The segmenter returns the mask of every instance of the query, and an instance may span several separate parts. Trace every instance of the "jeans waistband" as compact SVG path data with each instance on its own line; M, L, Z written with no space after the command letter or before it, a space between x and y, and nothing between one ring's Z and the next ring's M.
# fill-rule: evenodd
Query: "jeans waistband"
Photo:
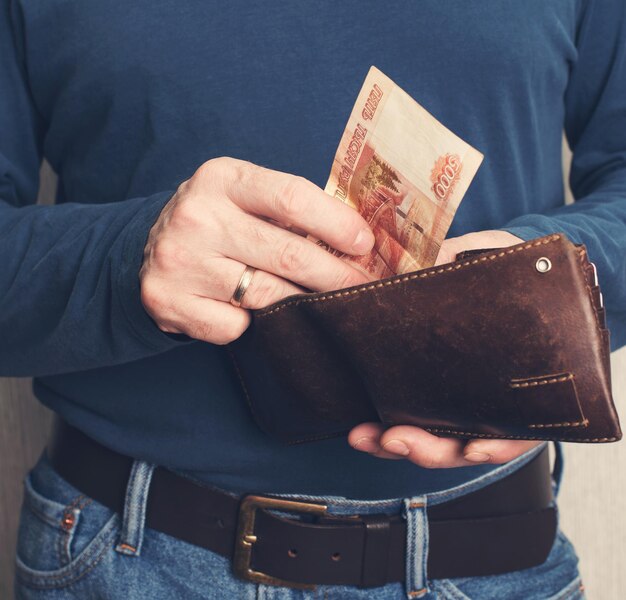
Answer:
M478 490L509 475L529 462L546 448L548 442L544 442L525 453L481 476L454 487L447 489L421 495L419 497L424 499L428 506L432 506L446 502ZM377 500L355 500L340 496L324 496L289 494L270 494L273 496L292 499L296 499L322 503L328 506L328 512L336 515L349 514L360 514L395 513L403 510L407 498L393 498ZM560 479L560 448L557 448L557 459L556 474ZM464 467L470 469L473 467Z

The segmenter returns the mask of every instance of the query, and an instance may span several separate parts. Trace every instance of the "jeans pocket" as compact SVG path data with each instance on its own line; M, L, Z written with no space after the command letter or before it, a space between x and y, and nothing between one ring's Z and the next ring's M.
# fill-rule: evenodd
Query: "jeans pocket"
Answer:
M24 480L24 498L21 511L16 556L16 574L18 583L33 588L43 589L62 588L70 585L94 569L108 554L111 560L114 554L114 544L120 528L120 518L115 512L85 496L64 480L53 469L44 456Z
M509 600L581 600L585 598L578 568L578 560L574 548L564 534L559 529L549 555L545 562L532 568L491 576L434 580L430 581L430 587L436 600L500 600L505 597Z

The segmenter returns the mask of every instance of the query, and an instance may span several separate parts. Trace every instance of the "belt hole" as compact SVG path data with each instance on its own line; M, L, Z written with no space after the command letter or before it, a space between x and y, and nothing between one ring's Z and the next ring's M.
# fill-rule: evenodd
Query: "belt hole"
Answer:
M293 549L289 549L287 553L290 558L296 558L298 554L297 549L291 548Z
M331 557L333 561L337 562L341 560L341 555L339 552L335 552Z

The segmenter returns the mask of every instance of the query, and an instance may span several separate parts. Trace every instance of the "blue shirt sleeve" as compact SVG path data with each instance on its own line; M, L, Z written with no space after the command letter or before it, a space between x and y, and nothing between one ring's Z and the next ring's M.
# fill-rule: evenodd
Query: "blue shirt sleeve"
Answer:
M626 2L622 0L588 0L579 22L577 43L578 57L572 68L565 100L566 117L565 130L573 155L570 183L576 202L556 209L547 214L531 214L519 216L502 228L525 240L554 232L564 232L573 242L586 244L591 259L597 267L605 301L613 349L626 345Z
M118 203L94 205L68 204L53 206L35 206L44 127L30 94L21 49L20 31L9 2L0 0L0 376L33 376L75 371L126 362L165 351L181 343L176 338L161 332L141 305L138 275L149 230L171 195L171 191Z

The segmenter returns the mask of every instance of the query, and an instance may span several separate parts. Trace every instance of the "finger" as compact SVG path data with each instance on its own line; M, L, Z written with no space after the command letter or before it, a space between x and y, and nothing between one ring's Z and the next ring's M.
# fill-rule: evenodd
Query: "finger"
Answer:
M522 242L521 238L513 235L505 231L492 230L488 231L473 232L456 237L444 240L440 249L435 265L436 266L454 261L457 255L461 252L467 250L475 250L492 249L510 246Z
M227 194L232 201L247 212L275 219L287 226L294 226L321 240L327 242L330 246L348 254L361 255L370 251L374 243L374 236L366 221L350 206L328 195L315 185L304 178L263 168L243 161L236 161L237 176L233 178L234 183L227 188Z
M460 250L455 247L454 238L450 239L444 240L441 246L435 262L435 266L449 263L455 261L456 255Z
M202 298L187 294L183 295L175 294L170 300L162 299L161 315L159 327L165 331L173 333L183 333L192 338L215 344L223 345L231 342L240 337L250 324L251 317L248 311L214 299Z
M480 237L478 243L472 243L471 239L467 240L467 236L458 236L460 237L449 238L444 240L440 248L435 264L435 266L452 262L456 259L457 254L465 250L479 249L481 246Z
M464 454L467 460L477 463L489 463L498 464L510 461L544 442L533 440L510 440L496 439L492 440L478 439L467 443L464 450Z
M333 255L309 240L286 230L277 227L250 215L242 214L224 234L225 235L223 251L227 256L242 263L252 266L315 291L323 291L334 290L361 284L370 281L367 277L348 263Z
M247 266L238 261L223 257L207 259L195 277L195 283L192 288L196 295L226 302L230 302ZM303 293L304 289L284 279L261 270L255 270L242 298L241 303L241 308L252 309L263 308L288 296Z
M465 459L463 453L464 441L459 439L438 437L420 428L412 426L397 426L387 429L380 439L380 443L383 450L397 454L424 468L446 468L466 466L472 464Z
M380 458L396 460L400 460L404 457L381 450L380 439L386 429L381 423L363 423L352 429L348 436L348 443L356 450L368 453Z

